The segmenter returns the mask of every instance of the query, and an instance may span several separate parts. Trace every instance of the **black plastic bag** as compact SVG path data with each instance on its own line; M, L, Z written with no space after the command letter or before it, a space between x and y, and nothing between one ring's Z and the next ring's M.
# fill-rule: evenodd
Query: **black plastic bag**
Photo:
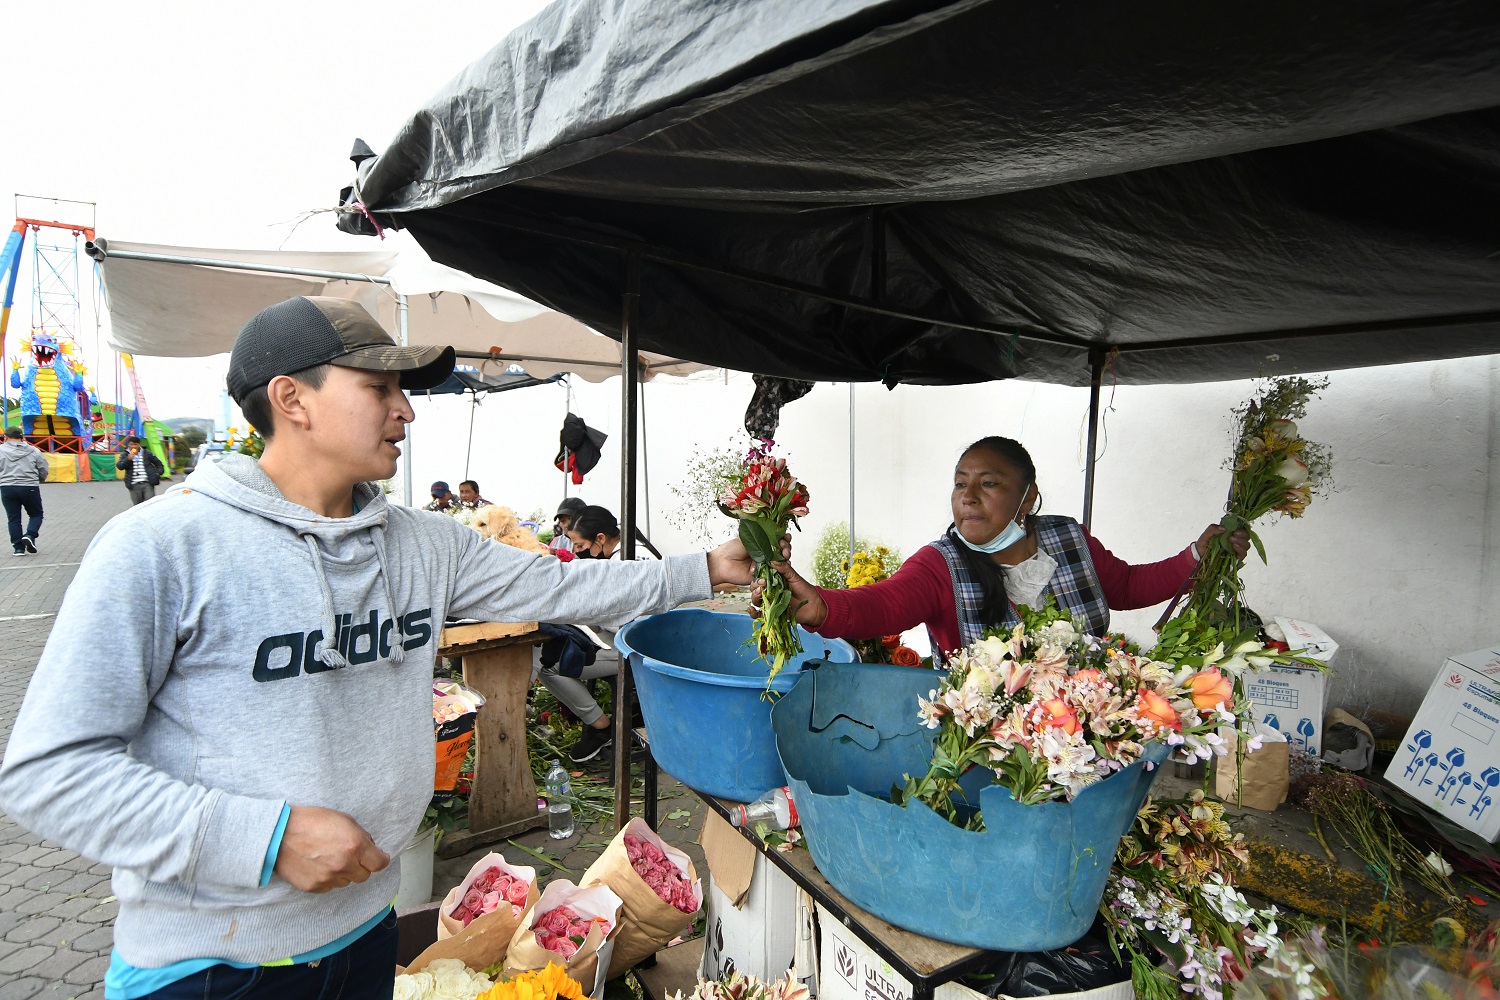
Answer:
M1083 938L1065 948L1039 953L996 953L993 960L965 978L965 985L988 996L1035 997L1092 990L1131 979L1130 969L1116 961L1101 923L1097 922Z

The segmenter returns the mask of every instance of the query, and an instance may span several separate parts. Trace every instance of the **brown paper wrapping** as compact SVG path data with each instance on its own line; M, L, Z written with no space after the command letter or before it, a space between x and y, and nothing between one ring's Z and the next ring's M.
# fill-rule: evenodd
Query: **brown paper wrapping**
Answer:
M530 909L538 899L535 868L511 865L501 855L492 853L472 867L463 882L448 894L439 910L438 940L417 956L404 971L419 972L434 960L446 958L461 959L471 969L480 970L506 959L510 940ZM510 906L504 906L471 922L468 927L446 915L458 903L474 878L491 866L497 864L519 877L525 877L530 883L526 906L521 913L514 913Z
M618 931L606 979L614 979L662 948L691 924L695 914L702 909L703 890L691 860L681 851L662 840L640 817L631 820L616 836L580 879L582 885L601 883L607 885L622 901ZM630 864L624 838L628 833L657 846L687 879L694 884L694 895L698 905L694 913L685 913L660 898L645 882Z
M1227 737L1228 752L1217 759L1215 767L1215 793L1220 799L1233 804L1264 811L1273 811L1287 798L1289 782L1289 763L1288 744L1284 741L1264 741L1259 750L1244 755L1241 776L1236 776L1236 736L1232 733Z
M619 931L621 900L607 885L597 884L580 888L566 880L554 880L549 883L539 899L529 907L510 939L505 961L506 973L543 969L549 962L562 966L567 975L579 982L591 997L601 996L615 936ZM613 926L607 936L598 925L593 927L580 948L572 957L566 958L539 945L532 928L536 918L562 905L569 905L581 916L607 918Z

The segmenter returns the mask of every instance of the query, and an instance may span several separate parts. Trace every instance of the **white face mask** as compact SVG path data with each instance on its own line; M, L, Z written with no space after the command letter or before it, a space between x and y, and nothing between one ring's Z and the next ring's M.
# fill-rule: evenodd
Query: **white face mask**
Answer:
M972 543L959 532L955 532L964 545L972 550L987 554L994 554L1002 551L1019 542L1026 534L1026 528L1015 520L1026 500L1026 495L1031 485L1029 481L1023 491L1022 499L1012 518L1001 532L987 543Z

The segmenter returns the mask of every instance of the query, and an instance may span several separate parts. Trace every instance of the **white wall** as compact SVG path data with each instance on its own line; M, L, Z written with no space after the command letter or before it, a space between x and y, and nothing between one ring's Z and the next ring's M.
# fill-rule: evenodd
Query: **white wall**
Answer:
M1250 605L1265 616L1289 615L1317 623L1342 644L1332 703L1412 711L1444 658L1500 639L1500 356L1332 373L1330 387L1301 424L1305 436L1332 446L1337 493L1315 500L1304 519L1263 526L1270 565L1252 561L1245 574ZM1036 459L1046 510L1078 516L1081 506L1087 391L1014 381L954 388L856 386L857 530L910 552L937 536L948 523L949 475L963 446L994 432L1021 439ZM1116 555L1141 563L1176 553L1220 514L1229 474L1222 467L1231 447L1229 410L1254 392L1250 381L1187 386L1108 387L1095 504L1095 533ZM652 539L667 552L699 547L664 519L691 448L746 440L739 426L753 387L748 376L718 373L648 384L645 403ZM478 478L486 496L525 513L539 506L550 512L562 495L561 476L551 467L564 410L562 389L543 387L493 395L478 408L469 478ZM822 384L784 410L778 448L812 492L812 513L794 543L803 567L824 524L848 518L848 386ZM416 402L414 470L419 496L433 479L462 480L469 404L450 399ZM599 467L571 492L618 511L619 380L598 385L575 381L574 412L612 436ZM1115 614L1114 626L1144 641L1158 611Z

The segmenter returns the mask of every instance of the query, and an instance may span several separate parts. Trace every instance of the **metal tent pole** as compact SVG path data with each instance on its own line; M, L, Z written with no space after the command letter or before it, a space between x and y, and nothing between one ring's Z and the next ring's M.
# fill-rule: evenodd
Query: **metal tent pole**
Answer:
M405 447L402 457L402 480L403 502L404 506L413 506L413 491L412 460L414 445L411 423L405 429L406 436ZM409 345L408 306L407 296L403 293L397 295L397 323L399 344L404 347Z
M1101 385L1106 351L1102 348L1096 347L1089 350L1090 378L1090 397L1082 523L1086 530L1090 527L1093 507Z
M622 545L621 559L634 560L636 551L637 423L639 380L639 359L637 345L640 286L640 259L634 255L626 257L626 279L622 305L621 348L622 396L621 519ZM631 678L628 659L622 656L618 662L615 692L614 729L615 822L617 831L630 820L630 762L633 727L631 715Z
M848 411L849 425L849 559L852 568L855 553L857 549L855 526L856 475L855 464L856 432L855 405L855 384L850 381Z

